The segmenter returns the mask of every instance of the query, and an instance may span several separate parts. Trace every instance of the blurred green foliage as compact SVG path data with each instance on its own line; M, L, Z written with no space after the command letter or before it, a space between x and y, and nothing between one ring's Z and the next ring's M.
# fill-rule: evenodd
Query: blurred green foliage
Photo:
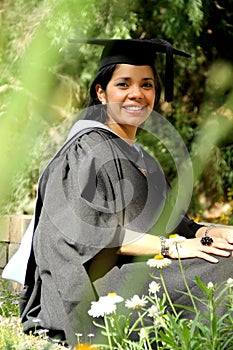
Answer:
M225 128L224 135L218 136L211 141L206 141L203 132L209 132L208 122L216 118L215 130L220 130L224 119L232 120L232 61L233 57L232 0L225 1L197 0L124 0L119 6L119 1L93 0L5 0L0 2L0 134L0 145L2 154L0 162L1 173L0 177L1 207L2 212L13 213L32 213L37 179L44 165L64 141L70 126L75 119L75 112L84 106L88 95L88 89L96 71L101 48L72 42L69 39L97 37L102 38L156 37L165 38L179 48L190 52L193 56L189 60L181 58L175 60L175 96L173 104L161 103L159 110L176 128L183 139L194 160L195 184L193 200L190 210L197 211L200 207L200 197L205 198L204 205L210 206L221 197L227 199L229 188L233 189L233 150L232 123ZM156 143L147 135L141 135L141 141L158 158L171 182L176 176L174 163L165 146L160 143ZM158 70L163 81L164 58L158 57ZM200 151L204 157L200 160ZM156 128L156 120L152 127Z

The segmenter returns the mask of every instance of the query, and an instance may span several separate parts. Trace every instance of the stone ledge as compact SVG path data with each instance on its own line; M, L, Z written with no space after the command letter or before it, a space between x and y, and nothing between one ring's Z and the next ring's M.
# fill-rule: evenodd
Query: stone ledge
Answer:
M8 244L4 242L0 242L0 268L3 268L5 266L9 259L8 258Z
M17 250L19 246L23 236L32 218L32 215L7 215L0 217L0 270L3 269L9 260Z
M32 216L30 215L6 215L0 218L0 241L15 243L20 243L23 236L31 220Z

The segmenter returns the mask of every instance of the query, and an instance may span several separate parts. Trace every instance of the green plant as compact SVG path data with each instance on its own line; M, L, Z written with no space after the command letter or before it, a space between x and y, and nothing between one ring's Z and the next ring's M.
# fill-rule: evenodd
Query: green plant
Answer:
M19 317L19 306L18 293L15 293L11 292L10 286L10 282L6 280L0 279L0 315L4 317Z
M99 301L92 303L89 313L94 318L102 316L104 321L103 323L93 322L99 328L105 340L100 344L95 345L101 349L120 350L141 350L146 349L151 350L156 348L158 350L196 350L200 349L209 350L233 350L233 336L232 332L233 322L233 309L232 305L233 299L233 279L230 278L219 285L215 285L210 281L207 285L198 277L195 278L196 284L202 292L203 297L199 298L192 294L187 284L184 271L180 259L180 267L187 291L183 293L190 297L192 301L193 307L188 307L184 305L172 304L169 294L164 283L162 270L172 262L162 256L155 256L155 259L149 259L147 263L153 268L158 268L160 271L160 277L154 277L154 281L150 283L147 296L142 296L134 295L132 298L125 301L125 308L130 311L118 313L118 303L123 303L123 298L112 294L104 297L100 297ZM174 309L177 308L191 310L194 315L192 319L186 319ZM205 305L205 312L200 312L196 306L197 302ZM218 309L222 306L227 308L226 312L222 317L218 313ZM163 294L159 298L158 293L161 287L163 287ZM132 334L137 334L137 340L131 341ZM132 314L137 314L136 320L132 321ZM171 312L168 311L167 305L170 305Z

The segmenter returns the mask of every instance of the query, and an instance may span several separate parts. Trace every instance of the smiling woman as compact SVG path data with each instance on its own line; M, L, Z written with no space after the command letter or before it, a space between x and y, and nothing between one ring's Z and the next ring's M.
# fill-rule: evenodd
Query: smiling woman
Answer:
M166 53L165 99L171 102L173 87L173 54L184 56L189 55L172 47L168 42L159 39L139 40L127 40L99 41L105 45L100 63L100 69L90 88L89 107L85 113L85 118L75 123L66 142L46 168L39 181L31 250L26 273L24 287L21 293L21 318L25 332L47 328L49 336L66 340L69 345L75 345L77 333L87 334L97 332L88 313L91 303L99 297L113 291L125 298L143 294L150 280L149 267L146 263L148 257L159 254L174 259L172 265L167 258L166 282L173 301L187 306L191 303L185 291L177 257L186 258L185 269L189 267L188 277L192 291L196 274L205 281L210 274L214 284L232 276L232 265L227 258L233 249L233 229L213 227L209 229L190 220L184 211L177 213L177 219L172 228L166 231L166 222L163 227L158 224L166 202L172 208L172 204L168 199L169 185L159 164L142 147L135 143L136 130L150 116L160 97L160 83L154 65L157 52ZM175 241L167 238L171 231L184 237ZM211 236L208 245L203 245L202 236ZM101 313L103 304L95 303L95 307L101 306ZM131 334L134 339L138 339L138 334ZM188 307L182 314L190 312ZM177 290L184 291L180 295ZM202 304L199 311L203 311Z
M107 113L108 117L106 121L106 124L121 137L132 144L134 143L137 129L148 118L154 107L156 94L155 85L155 79L154 72L150 66L139 66L124 64L122 64L117 66L107 86L106 90L103 89L100 84L96 84L96 93L99 100L103 105L107 104Z

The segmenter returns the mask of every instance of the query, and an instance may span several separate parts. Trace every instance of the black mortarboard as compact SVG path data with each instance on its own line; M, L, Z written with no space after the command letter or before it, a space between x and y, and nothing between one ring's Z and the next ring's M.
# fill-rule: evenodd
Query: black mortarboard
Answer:
M165 81L165 100L169 102L173 100L173 59L173 55L177 55L187 57L191 57L190 54L175 48L168 42L164 40L155 38L153 39L89 39L83 40L83 42L91 44L100 45L104 46L100 61L100 69L106 66L113 64L119 64L148 65L154 65L155 63L157 53L166 53ZM80 39L75 42L82 42Z

